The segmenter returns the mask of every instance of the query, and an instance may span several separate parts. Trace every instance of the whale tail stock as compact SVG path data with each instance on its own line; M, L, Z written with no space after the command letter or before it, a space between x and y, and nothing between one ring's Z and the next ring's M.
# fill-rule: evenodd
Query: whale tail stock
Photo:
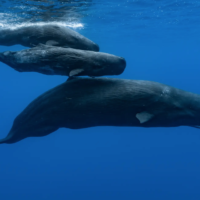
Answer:
M10 142L11 136L9 134L8 136L0 140L0 144L8 143L12 143Z
M0 144L6 143L7 139L5 138L0 140Z

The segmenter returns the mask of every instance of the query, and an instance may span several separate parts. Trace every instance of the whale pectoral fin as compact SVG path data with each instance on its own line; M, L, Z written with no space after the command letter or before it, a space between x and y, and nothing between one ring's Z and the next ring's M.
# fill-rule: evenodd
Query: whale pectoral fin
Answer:
M53 40L48 40L46 43L46 45L52 46L56 46L60 44L59 43Z
M150 120L154 115L147 112L140 112L142 113L138 113L137 112L136 117L140 122L140 123L144 123Z
M40 43L36 46L39 48L44 47L48 48L49 46L46 44Z
M30 46L33 47L37 47L37 45L32 43L30 43Z
M44 44L40 43L38 44L33 46L33 49L39 49L44 48L42 49L51 48L49 47L53 48L54 47Z
M84 71L84 69L73 69L75 70L71 70L69 74L70 78L72 76L74 76L78 75Z

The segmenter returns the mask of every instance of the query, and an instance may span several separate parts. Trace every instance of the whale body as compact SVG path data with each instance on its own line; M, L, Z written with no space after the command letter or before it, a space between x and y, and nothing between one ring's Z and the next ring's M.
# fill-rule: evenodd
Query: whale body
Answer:
M78 129L99 126L107 126L152 127L170 127L185 126L198 127L200 124L200 95L195 94L178 89L159 83L149 81L116 79L108 78L83 78L75 77L56 87L48 91L37 98L26 107L22 113L17 116L9 133L5 139L0 140L0 143L14 143L28 137L37 137L47 135L62 127L73 129Z
M14 69L20 72L37 72L48 75L53 75L76 76L92 76L92 77L108 75L118 75L122 73L126 67L126 63L124 58L109 54L105 53L89 51L75 49L69 48L56 47L45 45L39 45L39 46L32 48L19 51L16 52L8 51L0 53L0 61L8 65Z
M95 51L99 51L99 46L92 41L67 27L63 26L56 25L50 24L41 25L33 24L34 25L22 26L17 28L11 29L9 28L0 30L0 45L9 46L19 44L23 46L30 47L34 47L40 44L52 45L53 46L68 47L78 49Z

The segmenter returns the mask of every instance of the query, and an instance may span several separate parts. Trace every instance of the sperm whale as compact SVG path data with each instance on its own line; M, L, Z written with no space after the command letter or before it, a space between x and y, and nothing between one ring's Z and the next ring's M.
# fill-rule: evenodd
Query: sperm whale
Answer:
M31 25L18 27L13 29L9 28L5 29L0 29L0 45L9 46L19 44L23 46L30 47L34 47L40 44L52 45L53 46L68 47L78 49L95 51L99 51L99 46L92 41L73 30L67 27L59 25L51 24L37 25L39 24L33 24Z
M19 51L15 52L13 51L8 51L0 53L0 61L8 65L19 72L36 72L48 75L53 75L76 76L90 76L92 77L108 75L117 75L121 74L124 70L126 66L126 62L124 58L109 54L105 53L89 51L75 49L69 48L56 47L45 45L39 45L39 46L32 48Z
M73 77L64 83L48 91L37 98L26 107L23 112L17 116L9 133L4 139L0 140L0 143L14 143L19 141L28 137L36 137L45 136L53 132L62 127L73 129L79 129L98 126L108 126L153 127L170 127L185 126L198 127L200 124L200 95L195 94L178 89L159 83L149 81L106 78L85 78Z

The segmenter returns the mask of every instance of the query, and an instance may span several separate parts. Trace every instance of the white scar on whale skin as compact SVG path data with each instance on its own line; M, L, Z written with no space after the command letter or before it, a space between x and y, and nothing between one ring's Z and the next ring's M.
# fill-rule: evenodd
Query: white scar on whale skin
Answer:
M144 123L150 120L154 115L151 114L147 112L140 112L142 113L138 113L137 112L136 117L140 122L140 123Z

